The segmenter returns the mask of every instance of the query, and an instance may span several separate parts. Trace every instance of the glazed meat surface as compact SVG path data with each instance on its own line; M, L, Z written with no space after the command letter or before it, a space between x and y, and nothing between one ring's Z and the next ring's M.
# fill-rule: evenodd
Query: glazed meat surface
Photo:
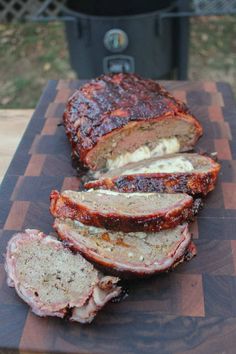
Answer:
M145 158L192 149L198 139L202 134L202 126L189 111L185 104L177 100L154 80L144 79L132 74L115 74L113 75L104 75L87 83L74 93L68 102L64 115L64 123L66 131L72 146L72 154L81 166L95 170L106 167L111 168L123 166L127 163L141 160Z
M92 190L85 192L65 191L61 193L54 191L51 194L51 204L50 209L53 216L59 218L68 218L79 221L84 224L114 230L126 232L139 231L153 232L165 229L173 228L179 224L192 219L195 213L195 205L192 197L181 193L172 194L152 193L122 193L105 190Z

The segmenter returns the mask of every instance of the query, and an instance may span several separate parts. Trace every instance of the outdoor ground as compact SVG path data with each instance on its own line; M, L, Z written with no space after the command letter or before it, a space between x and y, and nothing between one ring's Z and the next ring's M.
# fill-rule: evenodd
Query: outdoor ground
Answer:
M64 32L64 27L62 23L39 24L29 23L24 24L10 25L0 24L0 108L34 108L40 96L43 87L46 83L48 79L72 79L76 77L75 73L71 70L69 62L68 54ZM189 68L189 78L193 80L209 79L226 81L231 84L236 95L236 17L224 16L225 17L195 18L191 19L190 63Z
M193 80L203 79L220 80L230 83L236 96L236 16L226 16L224 17L205 17L192 19L191 24L191 34L190 55L189 78Z

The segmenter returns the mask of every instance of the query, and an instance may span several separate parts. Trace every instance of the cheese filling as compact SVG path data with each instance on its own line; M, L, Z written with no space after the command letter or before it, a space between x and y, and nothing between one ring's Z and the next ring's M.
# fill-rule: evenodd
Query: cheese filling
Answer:
M143 174L150 173L170 173L187 172L192 171L194 168L191 162L184 157L179 156L181 157L174 157L166 159L159 160L154 162L148 166L139 167L124 171L121 175Z
M143 232L133 232L125 233L125 234L121 231L113 231L105 229L92 226L85 225L76 220L72 220L68 219L66 221L70 223L76 228L76 226L83 229L88 231L89 233L93 234L93 233L97 234L108 233L111 235L117 236L121 235L120 236L128 235L126 236L134 236L139 238L142 239L146 237L147 237L147 233ZM164 234L165 230L163 231L161 231L160 234ZM148 233L151 234L153 233Z
M100 235L106 233L112 238L113 236L113 238L118 237L116 238L128 236L135 237L140 239L144 239L149 237L147 236L153 236L157 237L156 241L158 242L158 238L160 240L164 235L164 237L173 232L173 233L178 229L176 228L181 228L181 226L176 227L175 229L169 230L162 230L157 233L158 232L148 232L150 233L142 232L132 232L124 233L121 231L114 231L96 227L92 226L85 225L80 222L76 220L66 219L66 222L76 229L77 228L75 227L80 228L80 232L84 231L88 231L89 234L96 234Z
M163 138L158 140L157 145L154 149L151 149L147 146L142 146L134 151L135 152L127 152L119 156L118 156L114 159L108 159L107 162L106 166L108 169L112 169L121 167L127 164L132 162L136 162L153 157L158 156L163 156L163 155L175 153L180 151L180 144L177 138L175 137L171 137L173 138Z
M118 192L110 190L105 190L99 189L97 190L96 191L97 195L102 197L102 194L111 195L117 196L122 195L122 197L127 198L131 198L135 196L136 197L143 197L145 195L145 197L150 196L151 196L155 195L156 197L159 195L153 192L147 193L138 192L132 193L126 193ZM90 189L85 192L86 193L94 192L94 189Z

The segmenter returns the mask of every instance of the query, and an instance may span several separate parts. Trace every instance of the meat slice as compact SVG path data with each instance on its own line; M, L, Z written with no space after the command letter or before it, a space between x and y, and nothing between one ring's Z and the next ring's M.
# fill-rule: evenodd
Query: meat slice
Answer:
M74 254L53 236L47 236L37 230L26 230L25 233L18 233L8 243L6 256L5 267L8 277L8 285L14 287L19 296L31 307L33 312L40 316L51 316L66 317L82 323L91 322L100 308L112 298L118 296L121 291L121 287L117 286L118 278L106 276L99 272L87 261L79 254Z
M202 134L202 126L190 112L186 105L175 98L154 80L144 79L136 75L119 73L121 74L104 75L87 83L77 90L69 100L63 117L65 129L72 146L72 154L81 166L96 170L106 167L110 169L147 158L160 155L186 151L192 149L196 142Z
M86 183L85 188L89 189L94 188L103 189L108 189L121 192L163 192L167 193L174 192L184 192L192 195L199 194L205 195L214 189L220 168L219 164L209 157L204 155L185 153L180 154L176 154L158 158L153 158L139 162L129 164L121 168L111 170L107 173L100 175L100 179Z
M191 236L188 230L188 224L182 225L170 230L164 230L157 233L132 232L128 233L109 231L108 230L84 225L77 221L73 221L69 219L64 220L56 219L54 225L55 229L62 240L67 241L70 246L75 250L80 252L85 257L98 265L117 273L122 277L128 275L143 276L166 271L183 261L186 254L191 243ZM194 251L191 255L195 255Z
M51 202L50 211L54 217L63 218L69 218L80 221L84 224L114 230L126 232L144 231L149 232L158 231L165 229L173 228L177 225L193 218L195 211L194 205L192 197L181 193L172 194L152 193L122 193L105 190L90 190L85 192L65 191L61 193L54 191L51 194Z

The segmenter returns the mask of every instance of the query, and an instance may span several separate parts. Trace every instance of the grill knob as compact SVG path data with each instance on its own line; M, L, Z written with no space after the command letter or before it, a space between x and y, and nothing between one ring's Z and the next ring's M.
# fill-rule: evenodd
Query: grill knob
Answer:
M111 52L115 53L124 51L127 48L128 44L128 37L126 33L123 30L119 29L111 29L105 33L104 40L104 46Z

